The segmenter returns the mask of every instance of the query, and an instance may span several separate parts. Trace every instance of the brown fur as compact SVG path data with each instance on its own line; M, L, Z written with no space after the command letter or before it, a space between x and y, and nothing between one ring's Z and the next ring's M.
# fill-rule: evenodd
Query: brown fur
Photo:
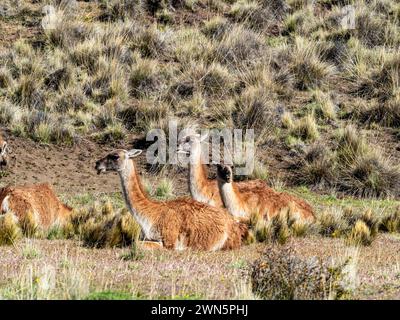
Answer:
M128 152L122 149L110 154L96 163L97 172L108 171L120 171L121 182L128 207L137 220L146 219L151 226L148 233L152 240L162 241L164 247L168 249L177 249L188 248L202 250L235 249L240 247L242 240L247 234L247 226L238 222L225 210L212 207L189 198L180 198L168 201L156 201L149 198L143 188L133 160L128 158ZM115 160L116 154L120 155L119 160ZM119 165L114 163L120 161Z
M218 184L221 196L226 207L227 207L231 214L235 215L235 211L231 210L227 202L229 197L223 194L230 188L223 189L224 186L231 185L232 187L233 194L232 194L235 205L234 209L242 213L246 217L250 217L251 214L257 212L263 215L266 219L270 219L284 209L291 208L295 212L299 212L300 218L312 220L314 219L314 213L312 207L305 201L287 193L281 192L277 192L265 184L259 184L244 186L243 184L240 189L233 180L232 168L225 166L219 166L218 173ZM221 174L220 168L225 171Z
M207 167L202 163L201 152L201 144L204 138L192 131L190 133L184 136L179 140L178 153L184 153L190 156L188 175L189 188L192 198L200 202L203 202L219 208L224 208L223 202L220 196L217 180L209 179ZM254 187L264 182L258 180L253 180L249 181L238 182L237 185L240 191L241 188Z
M40 226L47 228L57 221L62 222L70 215L72 209L60 202L51 186L47 184L41 184L28 186L10 187L6 187L0 190L0 199L2 214L6 213L3 202L7 196L8 209L14 213L19 220L23 219L30 211L36 215L39 219Z
M205 198L213 201L215 207L225 208L224 204L221 198L217 179L208 179L208 170L204 164L198 164L198 169L196 177L196 182L198 189ZM235 184L239 192L246 192L250 188L257 188L265 186L266 184L265 182L257 179L258 180L253 180L237 182Z

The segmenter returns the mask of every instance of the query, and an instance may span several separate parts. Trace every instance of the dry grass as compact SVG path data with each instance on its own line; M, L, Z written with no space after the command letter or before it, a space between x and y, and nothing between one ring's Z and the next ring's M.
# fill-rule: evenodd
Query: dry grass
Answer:
M1 247L2 263L0 294L3 298L26 299L80 299L84 298L111 299L152 299L156 298L169 299L233 299L242 298L253 299L258 297L249 290L250 280L242 275L248 266L260 257L260 252L266 248L261 244L246 246L237 251L209 253L192 252L146 251L142 260L125 261L120 258L126 249L115 248L93 249L84 248L76 241L62 241L32 240L29 244L23 242L13 248ZM350 268L346 270L351 281L345 287L353 293L341 298L370 299L398 299L398 291L396 287L398 272L398 262L392 252L398 252L398 239L380 235L370 247L359 248L357 268L357 281L351 280L354 271ZM345 244L341 239L313 238L295 238L291 243L299 257L306 261L313 257L329 263L331 258L335 258L334 265L341 264L346 261L348 256ZM22 254L28 245L40 254L27 260ZM275 251L280 252L280 248L276 246Z
M264 148L274 144L274 154L282 156L295 149L306 149L317 140L328 147L337 143L334 131L351 123L370 135L377 133L391 142L399 123L399 24L399 7L394 0L378 1L355 0L356 30L345 30L341 25L343 1L322 1L314 7L303 1L255 1L247 0L219 1L186 1L173 3L129 0L86 4L78 2L75 9L57 6L56 13L60 18L53 29L42 30L40 26L42 0L13 10L7 5L6 22L24 28L22 21L31 21L37 30L31 37L9 42L0 58L0 122L15 134L43 143L75 144L83 137L89 137L101 143L119 143L132 134L144 135L151 128L165 128L168 118L175 117L183 124L194 120L204 127L255 128L258 145ZM391 167L388 155L395 156L395 143L387 143L380 157L357 157L346 168L347 173L336 181L344 181L343 185L331 182L336 168L323 171L327 158L305 165L305 174L289 182L320 188L325 191L334 188L342 192L363 197L393 195L393 180L399 169ZM360 170L365 173L362 179L353 178ZM284 177L292 175L285 168Z

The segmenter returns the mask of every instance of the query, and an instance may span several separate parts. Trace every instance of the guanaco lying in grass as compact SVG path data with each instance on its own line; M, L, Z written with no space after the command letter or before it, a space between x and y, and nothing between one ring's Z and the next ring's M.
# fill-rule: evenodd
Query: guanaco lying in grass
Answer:
M314 215L312 207L303 200L289 194L281 192L276 192L265 184L261 185L238 188L236 183L233 180L233 167L226 165L217 165L217 176L219 191L223 202L228 211L235 217L250 217L252 213L259 212L267 220L278 214L285 208L291 207L295 214L304 219L314 219Z
M238 222L225 210L213 207L189 198L180 198L168 201L156 201L149 198L143 187L133 159L143 151L135 149L128 151L119 149L109 154L95 163L98 174L109 171L113 171L118 173L121 181L122 189L126 204L129 210L141 227L146 239L159 242L164 247L168 249L183 250L188 248L201 250L214 251L222 249L235 249L241 246L242 238L247 237L247 225Z
M41 184L27 186L7 187L0 190L0 199L1 213L4 214L10 211L14 213L18 220L24 220L28 214L33 214L36 221L39 226L46 228L55 223L62 223L70 216L72 209L61 202L57 197L52 187L49 184L45 183Z
M183 154L189 155L189 175L188 180L190 193L193 199L209 204L213 206L223 208L224 204L221 198L218 186L217 179L208 179L208 171L206 165L202 163L202 155L201 144L208 136L198 134L191 132L180 139L177 152ZM265 182L258 180L252 180L248 181L237 182L236 186L239 190L258 187L256 186L265 185Z

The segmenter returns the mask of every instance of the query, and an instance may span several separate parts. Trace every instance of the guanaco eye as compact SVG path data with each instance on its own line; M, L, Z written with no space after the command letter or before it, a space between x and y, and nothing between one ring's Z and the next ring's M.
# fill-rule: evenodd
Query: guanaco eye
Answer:
M114 155L110 155L110 158L113 160L118 160L119 159L119 155L117 154L112 154Z

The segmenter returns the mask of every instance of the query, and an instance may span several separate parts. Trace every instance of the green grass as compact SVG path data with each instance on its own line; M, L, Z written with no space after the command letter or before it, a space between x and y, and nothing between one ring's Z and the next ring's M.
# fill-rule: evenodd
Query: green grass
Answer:
M112 291L102 291L100 292L93 292L88 295L85 299L86 300L135 300L139 298L137 296L130 294L126 292Z
M312 191L304 186L291 189L284 190L293 194L303 198L320 209L327 207L339 207L343 208L350 207L362 209L363 208L370 208L374 210L381 211L388 211L392 210L396 208L400 205L400 201L391 199L362 199L346 196L338 198L335 194L319 194Z

